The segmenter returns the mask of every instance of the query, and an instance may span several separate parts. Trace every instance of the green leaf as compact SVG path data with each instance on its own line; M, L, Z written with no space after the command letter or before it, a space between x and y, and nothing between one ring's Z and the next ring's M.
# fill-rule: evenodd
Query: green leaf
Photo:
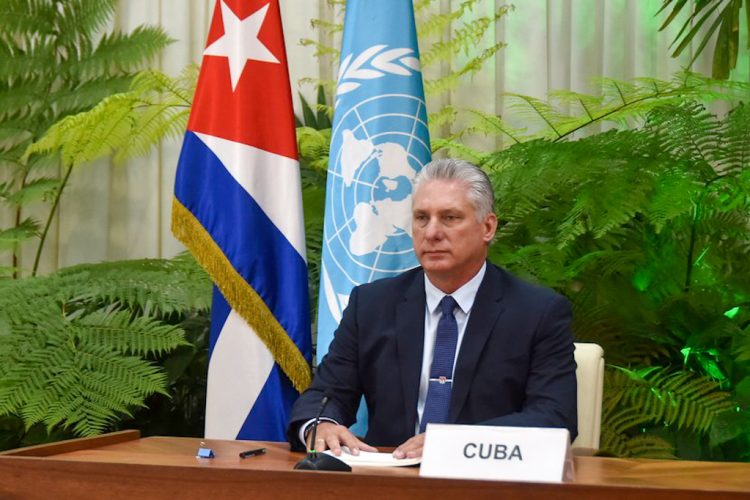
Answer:
M328 101L324 86L319 85L317 89L317 128L320 129L327 129L332 127L330 116L328 110L330 109L327 103Z
M725 443L741 435L745 434L750 426L750 416L747 412L735 411L730 410L722 413L715 418L711 426L709 434L709 446L715 447Z
M303 124L310 127L317 128L317 120L315 112L311 108L306 99L300 93L300 100L303 112Z
M40 177L29 182L22 188L12 193L6 197L8 201L17 206L25 206L37 201L47 201L51 195L59 188L61 183L60 179Z
M18 244L22 242L38 236L40 227L39 223L31 218L27 218L16 226L5 230L0 230L0 251L15 248Z
M63 75L74 74L89 77L96 75L106 75L137 70L159 52L173 41L162 28L143 26L139 26L130 33L110 33L103 36L94 50L85 58L71 58L60 65L59 70Z
M681 10L687 2L687 0L677 0L672 10L668 16L659 28L659 32L660 31L664 30L674 19L680 12ZM661 13L665 9L666 9L673 0L668 0L663 2L661 8L657 11L657 15Z

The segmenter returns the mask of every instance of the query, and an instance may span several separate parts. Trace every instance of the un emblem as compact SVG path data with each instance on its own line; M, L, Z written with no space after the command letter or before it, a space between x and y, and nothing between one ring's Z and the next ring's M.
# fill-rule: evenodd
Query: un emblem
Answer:
M404 271L417 265L411 241L411 199L414 177L430 157L429 145L422 139L428 137L427 125L424 121L424 101L412 95L404 94L388 94L371 97L354 105L338 120L331 149L328 207L331 225L327 229L324 244L337 272L343 273L353 286Z

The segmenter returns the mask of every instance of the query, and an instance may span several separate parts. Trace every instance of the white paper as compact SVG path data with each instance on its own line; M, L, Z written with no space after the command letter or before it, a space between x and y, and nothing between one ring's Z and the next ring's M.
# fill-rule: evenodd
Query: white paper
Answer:
M421 458L413 458L397 459L393 457L392 453L381 453L360 451L358 455L352 455L346 447L343 446L341 456L336 457L329 449L324 452L341 460L351 466L384 467L397 467L417 465L421 462Z

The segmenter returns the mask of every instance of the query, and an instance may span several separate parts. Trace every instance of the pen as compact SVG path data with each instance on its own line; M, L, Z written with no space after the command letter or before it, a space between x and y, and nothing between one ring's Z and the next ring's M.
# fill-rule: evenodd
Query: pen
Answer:
M247 457L260 455L266 453L266 448L256 448L258 449L254 449L246 451L240 452L239 455L240 458L245 458Z

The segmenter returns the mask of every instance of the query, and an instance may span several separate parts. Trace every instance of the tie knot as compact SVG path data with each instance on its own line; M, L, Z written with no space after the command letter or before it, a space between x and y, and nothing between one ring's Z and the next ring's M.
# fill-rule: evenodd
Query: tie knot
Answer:
M454 309L457 305L457 303L453 297L449 295L445 295L440 302L440 306L441 310L444 315L452 315Z

